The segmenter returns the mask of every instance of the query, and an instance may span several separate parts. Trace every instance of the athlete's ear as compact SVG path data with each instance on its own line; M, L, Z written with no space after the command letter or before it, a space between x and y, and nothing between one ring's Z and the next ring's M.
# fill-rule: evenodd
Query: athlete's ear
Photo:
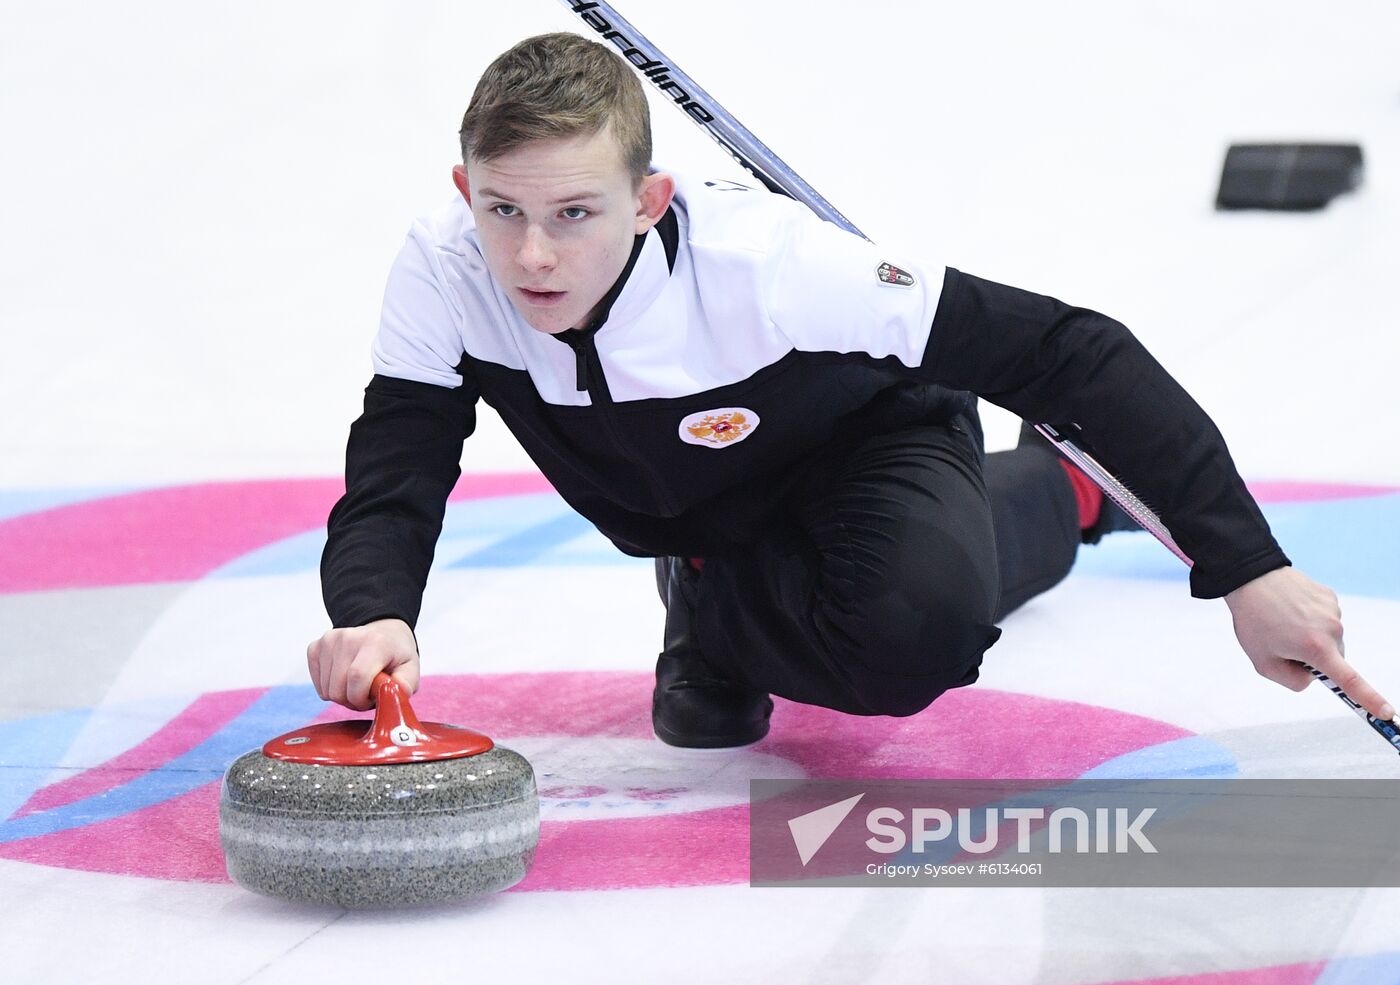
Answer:
M636 216L635 233L639 235L645 233L659 221L671 203L675 192L674 179L662 171L643 176L638 192L638 209Z
M452 168L453 182L470 207L471 203L471 197L469 181L466 169L463 165L457 165Z

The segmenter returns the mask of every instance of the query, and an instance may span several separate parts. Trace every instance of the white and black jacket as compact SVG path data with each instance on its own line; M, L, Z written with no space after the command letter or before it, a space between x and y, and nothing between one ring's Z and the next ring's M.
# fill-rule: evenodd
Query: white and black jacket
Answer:
M896 257L817 218L800 203L728 182L697 182L678 176L675 203L655 229L636 239L630 259L593 326L552 336L529 327L487 272L470 211L462 200L414 225L389 277L363 415L350 428L345 494L331 513L321 571L325 601L334 626L350 626L393 615L415 625L444 510L480 398L495 408L562 498L628 554L705 556L753 539L763 527L789 472L843 431L975 415L973 393L1028 419L1073 427L1075 437L1157 511L1182 549L1193 559L1191 594L1215 598L1287 562L1210 419L1123 326L1101 314L963 273Z

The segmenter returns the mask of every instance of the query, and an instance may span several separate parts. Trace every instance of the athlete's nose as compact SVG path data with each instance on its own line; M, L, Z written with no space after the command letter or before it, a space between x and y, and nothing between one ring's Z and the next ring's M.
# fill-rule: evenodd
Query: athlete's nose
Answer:
M517 256L518 263L526 270L548 270L556 265L556 257L548 235L538 226L528 225Z

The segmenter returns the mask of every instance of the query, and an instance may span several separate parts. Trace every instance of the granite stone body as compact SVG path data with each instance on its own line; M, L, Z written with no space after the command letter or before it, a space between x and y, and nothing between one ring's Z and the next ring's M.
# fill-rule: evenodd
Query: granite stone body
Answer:
M235 761L224 776L220 808L220 836L229 874L240 886L277 898L363 909L420 905L465 898L505 889L523 879L539 839L539 804L533 769L521 755L498 746L485 753L457 759L379 766L320 766L280 761L253 750Z

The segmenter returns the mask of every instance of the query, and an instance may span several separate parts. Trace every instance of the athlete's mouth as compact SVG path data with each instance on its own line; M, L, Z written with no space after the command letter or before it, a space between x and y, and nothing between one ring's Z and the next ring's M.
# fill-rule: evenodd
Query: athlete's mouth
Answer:
M528 303L539 305L548 305L556 303L564 297L567 292L563 291L542 290L519 286L518 290Z

